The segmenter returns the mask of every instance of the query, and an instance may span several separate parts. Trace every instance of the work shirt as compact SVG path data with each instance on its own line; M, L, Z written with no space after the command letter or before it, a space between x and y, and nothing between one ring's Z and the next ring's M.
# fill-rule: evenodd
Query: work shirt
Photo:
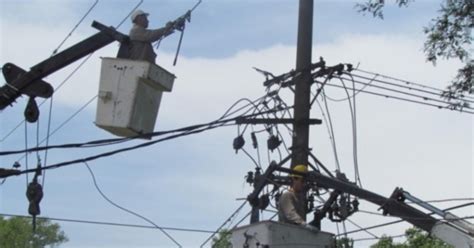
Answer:
M303 194L299 194L290 189L282 194L279 199L278 209L279 221L287 223L295 224L299 224L301 225L306 224L305 219L306 221L306 212L304 196Z
M160 39L161 37L169 35L173 31L169 31L165 28L153 29L147 29L141 26L134 24L129 34L130 40L130 51L129 58L133 60L143 60L147 61L151 63L155 63L156 55L153 48L152 43Z

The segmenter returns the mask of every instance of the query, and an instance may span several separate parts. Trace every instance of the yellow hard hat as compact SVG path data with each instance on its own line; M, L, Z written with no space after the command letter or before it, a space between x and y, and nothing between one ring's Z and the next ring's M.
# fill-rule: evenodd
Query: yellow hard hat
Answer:
M308 172L308 169L306 165L304 165L300 164L295 166L291 169L297 172L305 173ZM291 177L302 178L303 176L296 174L290 174Z

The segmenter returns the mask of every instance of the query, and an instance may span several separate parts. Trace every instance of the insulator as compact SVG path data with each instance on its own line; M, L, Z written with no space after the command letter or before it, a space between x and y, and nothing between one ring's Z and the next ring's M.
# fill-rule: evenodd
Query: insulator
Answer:
M256 149L258 148L258 142L256 137L255 132L252 132L251 134L252 144L255 150Z
M21 167L21 165L18 161L14 162L13 167L13 168L17 168Z
M27 105L25 109L24 114L26 121L33 123L37 121L39 116L39 110L36 102L34 98L32 97L30 97L28 101Z
M267 141L267 145L269 150L273 151L274 150L280 145L282 141L280 141L278 137L274 135L272 135Z
M265 194L261 196L259 200L259 209L263 210L267 208L270 202L269 197L269 195L267 194Z
M242 135L241 135L237 137L233 140L233 147L235 150L237 154L237 151L243 147L245 143L245 141Z
M254 176L252 171L250 171L246 174L248 175L244 178L246 178L246 182L250 184L252 184L254 181Z

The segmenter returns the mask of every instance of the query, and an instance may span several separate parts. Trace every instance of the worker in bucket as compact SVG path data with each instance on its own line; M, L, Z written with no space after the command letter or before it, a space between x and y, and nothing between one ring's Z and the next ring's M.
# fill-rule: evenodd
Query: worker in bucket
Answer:
M141 10L137 10L132 13L131 18L133 25L131 29L129 34L130 42L129 55L129 59L136 60L142 60L147 61L151 63L155 63L156 54L153 49L152 43L161 39L173 33L175 28L180 25L176 21L172 21L167 23L165 27L160 28L156 29L148 29L149 22L148 17L149 13L147 13Z
M304 226L313 230L317 230L317 228L311 225L306 222L305 190L305 180L303 176L298 174L290 174L291 184L290 189L285 192L280 196L278 204L278 209L279 221L292 224L300 225ZM308 172L307 166L300 164L293 167L293 171L304 173Z

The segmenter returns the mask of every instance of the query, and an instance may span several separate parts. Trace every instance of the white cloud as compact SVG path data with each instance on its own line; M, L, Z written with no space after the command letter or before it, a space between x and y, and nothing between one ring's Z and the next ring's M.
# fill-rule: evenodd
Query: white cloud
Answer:
M364 187L387 197L396 186L402 186L415 195L425 200L473 196L473 124L471 116L424 106L360 94L358 98L359 165ZM131 153L109 160L99 160L98 164L105 168L99 176L114 198L157 220L163 220L167 224L181 224L167 221L180 219L185 224L200 226L201 221L208 224L207 228L216 228L235 208L235 198L250 192L249 187L242 187L244 173L254 166L241 152L236 157L230 147L235 134L234 130L225 129L187 138ZM173 92L164 94L156 128L160 130L215 120L238 98L246 97L253 99L264 94L263 77L250 67L254 66L279 75L294 68L296 48L291 46L276 45L263 50L246 50L224 59L190 58L181 56L176 67L170 66L175 54L159 53L158 63L177 75ZM459 64L453 61L440 63L437 67L425 63L421 48L423 38L385 35L344 35L331 44L316 44L313 50L313 62L321 55L332 65L340 62L361 63L361 68L441 88L452 78ZM102 201L92 188L87 174L71 168L59 170L48 177L48 195L46 211L71 214L77 211L79 216L96 211L92 216L130 221L135 220L110 210L106 202L93 208L84 202ZM27 68L46 58L68 30L64 28L53 29L34 25L3 25L2 34L8 32L10 39L2 39L2 62L10 61ZM78 108L97 93L100 67L100 56L114 56L117 46L113 44L95 54L54 97L56 104L72 111ZM352 136L347 102L331 103L331 113L334 121L342 169L353 179L352 152ZM332 171L335 167L326 128L319 126L311 128L311 144L315 153ZM70 247L78 247L96 234L71 225L66 225L72 236ZM123 231L132 236L124 246L155 242L156 233L145 235L137 231ZM77 63L45 79L56 86L76 67ZM365 226L390 220L361 215L356 223ZM108 229L101 233L105 243L115 241L115 230ZM92 120L95 104L88 108L89 115L79 120L89 126ZM74 36L76 42L96 32L90 30ZM18 209L18 205L2 201L1 209ZM13 188L1 187L0 196L6 199L14 195L5 193ZM62 176L74 178L74 186L66 185ZM328 94L344 98L344 92L332 90ZM314 118L321 118L320 112L316 107L312 114ZM35 40L34 47L29 37L49 37ZM96 138L91 134L84 134L84 138ZM325 225L335 232L334 224ZM362 205L375 211L375 206ZM180 239L187 241L187 236L183 234ZM469 209L459 213L469 215ZM79 209L64 208L77 205ZM188 240L192 244L199 239ZM288 98L290 106L294 99ZM393 229L401 231L402 227Z

